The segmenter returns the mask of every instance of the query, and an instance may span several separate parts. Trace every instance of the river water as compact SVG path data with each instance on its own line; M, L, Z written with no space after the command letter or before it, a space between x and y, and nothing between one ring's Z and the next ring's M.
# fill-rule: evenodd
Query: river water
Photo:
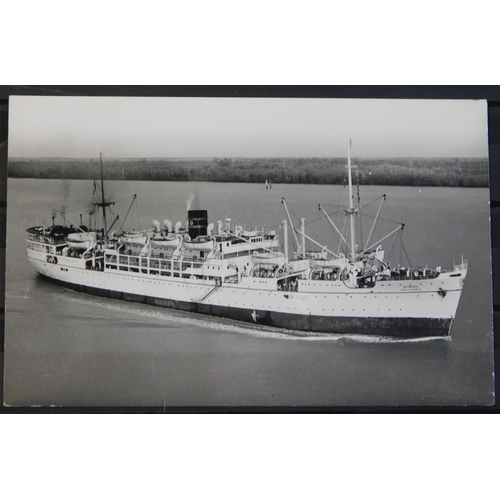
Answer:
M5 376L4 403L15 406L125 406L166 408L183 406L296 407L467 405L489 405L494 403L491 278L488 190L471 188L424 188L368 186L362 189L361 205L387 193L385 219L405 223L404 242L411 264L450 267L464 256L469 262L469 270L450 341L439 339L408 341L356 336L314 335L307 338L296 332L255 326L222 319L86 295L49 283L37 276L25 257L25 229L45 220L50 225L53 208L64 206L67 217L79 224L79 214L88 209L93 186L91 181L9 179L8 186ZM125 227L132 229L148 227L152 218L185 221L188 199L194 209L208 209L211 223L230 217L232 222L247 226L278 226L286 217L281 199L286 198L293 218L306 217L308 234L337 250L327 225L312 223L319 218L318 203L324 203L329 214L346 202L346 189L340 186L273 185L271 190L256 184L175 183L116 181L106 183L107 195L118 201L112 208L123 215L114 227L121 225L132 194L137 193L139 202L130 211ZM366 238L372 223L359 228ZM398 264L398 252L391 257L391 265ZM378 229L373 232L372 241L378 239ZM377 203L366 209L377 211Z

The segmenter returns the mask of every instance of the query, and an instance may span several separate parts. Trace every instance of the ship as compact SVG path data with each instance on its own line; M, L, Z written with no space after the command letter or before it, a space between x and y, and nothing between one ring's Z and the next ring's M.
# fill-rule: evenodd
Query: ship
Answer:
M403 224L371 244L375 222L367 239L362 243L356 232L356 220L360 216L359 197L356 205L353 187L353 165L349 143L346 170L346 183L349 189L349 205L343 208L345 230L340 230L323 206L318 205L345 252L333 251L306 233L305 219L293 222L286 200L282 199L286 214L281 226L281 233L263 228L247 229L227 219L210 224L207 210L187 210L187 223L153 220L150 229L135 231L113 230L118 216L110 225L107 216L111 201L106 198L102 154L100 183L93 181L100 189L89 214L89 225L74 223L62 212L63 223L56 224L53 214L51 227L44 223L27 229L27 258L38 274L60 285L102 297L131 301L283 329L321 334L364 335L404 338L449 338L469 265L464 259L450 268L419 266L392 266L385 259L384 241L405 228ZM289 239L294 243L295 252L290 251Z

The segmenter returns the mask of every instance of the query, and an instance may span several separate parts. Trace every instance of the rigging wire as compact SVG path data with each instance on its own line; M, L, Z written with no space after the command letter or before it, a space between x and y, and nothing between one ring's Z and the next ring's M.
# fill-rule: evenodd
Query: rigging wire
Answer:
M263 189L258 190L260 191L259 197L254 209L252 216L250 220L253 221L254 221L257 219L257 215L259 211L260 208L263 195Z
M344 217L344 222L342 230L342 234L345 234L345 228L347 221L347 217ZM339 255L342 244L342 240L343 239L339 238L339 244L337 253ZM348 252L347 245L344 249L345 256L346 254L347 256Z
M264 209L262 215L262 219L261 226L265 225L264 224L265 216L266 213L269 196L269 192L268 192L265 197L264 202ZM268 191L267 189L266 191Z
M386 259L388 263L389 263L397 246L399 238L395 238L393 242L392 246Z
M297 223L300 223L301 218L296 215L291 207L287 204L289 210L293 215L294 216Z
M400 225L403 223L394 220L382 218L383 217L378 217L378 218L375 216L367 214L363 214L363 217L372 219L376 219L382 221Z
M277 228L281 227L281 222L279 219L279 215L281 211L281 207L282 203L280 201L275 212L270 220L272 220L274 224L269 225L265 225L261 227L270 228Z
M138 230L140 230L140 220L139 215L138 202L136 198L136 208L137 216L138 226Z
M376 217L372 215L363 213L362 217L366 218L377 219L381 221L388 222L396 224L401 224L398 222L390 219L386 219L381 217ZM328 217L329 215L331 217L343 212L344 209L341 209L334 212L328 213ZM324 219L324 217L319 217L308 222L311 224L320 221ZM380 197L373 201L376 201L382 197ZM367 207L369 205L365 205L363 208ZM322 204L323 208L325 205Z
M359 207L360 209L364 209L368 207L379 200L385 196L383 195L381 195L379 196L368 203ZM337 204L333 205L335 204L322 203L321 205L324 207L333 207L337 208L337 211L333 213L344 210L341 208L339 209Z
M358 231L359 237L359 242L357 243L361 249L362 246L363 247L364 247L363 240L364 242L363 235L363 225L362 216L360 211L358 211L358 213L356 215L358 220L359 232Z
M359 167L356 166L356 172L355 170L356 178L357 191L357 195L358 207L360 204L360 193L359 176Z
M126 221L131 209L134 202L135 201L136 203L137 197L136 195L133 195L133 199L131 204L129 207L123 220L118 231L119 232L121 232L124 225Z
M89 210L89 206L88 202L85 206L74 208L67 209L66 207L64 211L67 213L71 213L76 212L83 210ZM114 202L115 205L122 202L134 197L136 195L132 195L121 199ZM109 209L111 213L114 213L111 208L107 208ZM95 196L95 192L93 192L93 196ZM92 205L92 200L91 203Z
M408 261L409 265L409 267L413 267L412 263L411 262L405 247L403 243L402 238L401 239L401 246Z

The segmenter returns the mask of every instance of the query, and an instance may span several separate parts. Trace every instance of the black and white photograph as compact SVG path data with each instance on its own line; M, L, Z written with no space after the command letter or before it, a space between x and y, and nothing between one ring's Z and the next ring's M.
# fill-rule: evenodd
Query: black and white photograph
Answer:
M486 100L135 97L11 96L9 104L9 148L8 153L4 404L13 407L86 407L223 408L491 406L495 403L494 385L487 106Z

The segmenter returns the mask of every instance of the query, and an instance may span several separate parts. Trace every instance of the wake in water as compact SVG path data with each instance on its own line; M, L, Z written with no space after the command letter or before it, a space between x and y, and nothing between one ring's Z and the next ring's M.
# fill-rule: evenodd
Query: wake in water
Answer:
M98 307L104 310L112 311L122 317L126 315L157 320L180 326L197 327L221 332L236 333L253 337L286 340L321 341L338 341L345 340L363 343L387 343L422 342L434 340L443 340L443 337L427 337L415 339L406 339L383 336L369 336L358 334L336 334L313 332L275 328L263 325L253 325L249 323L233 323L232 320L209 316L198 317L198 315L182 316L183 312L169 309L130 303L112 299L105 299L101 300L92 296L83 295L70 290L73 295L64 295L62 300L82 305L88 305L93 308Z
M5 295L6 297L23 298L25 299L30 297L28 297L29 288L25 287L27 288L22 288L17 290L6 292Z

